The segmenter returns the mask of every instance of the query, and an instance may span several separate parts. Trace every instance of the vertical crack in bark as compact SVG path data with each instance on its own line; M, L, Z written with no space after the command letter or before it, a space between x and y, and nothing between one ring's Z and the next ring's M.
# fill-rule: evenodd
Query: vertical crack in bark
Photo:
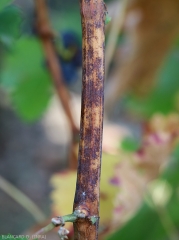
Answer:
M80 141L78 161L78 168L76 188L74 203L74 211L76 208L87 209L89 216L96 216L98 220L93 225L88 218L80 219L74 224L75 234L75 240L94 240L98 238L99 210L99 202L100 180L101 164L102 142L103 123L104 81L104 30L105 10L105 6L102 0L81 0L81 15L83 39L83 62L82 85L82 107L81 114L80 137Z

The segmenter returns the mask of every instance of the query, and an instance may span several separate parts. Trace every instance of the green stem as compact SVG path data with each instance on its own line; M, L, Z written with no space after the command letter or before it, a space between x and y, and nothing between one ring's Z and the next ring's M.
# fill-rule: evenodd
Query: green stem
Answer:
M65 222L75 222L79 216L77 214L74 213L60 217L56 217L52 219L52 222L45 227L36 232L34 235L39 235L44 234L50 231L56 227L61 226L63 226Z
M65 223L66 222L75 222L77 219L77 214L76 216L73 212L73 214L66 215L62 217Z

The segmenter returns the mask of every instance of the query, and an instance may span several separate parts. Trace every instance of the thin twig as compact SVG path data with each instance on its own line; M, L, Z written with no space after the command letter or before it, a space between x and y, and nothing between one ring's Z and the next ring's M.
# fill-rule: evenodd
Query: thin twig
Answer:
M42 228L34 234L35 236L44 234L48 232L57 227L62 226L62 227L64 226L66 222L75 222L78 218L80 219L84 219L86 216L80 211L75 211L71 214L69 214L64 216L60 216L53 218L52 217L51 223L46 226L43 228Z
M37 222L38 223L42 223L44 220L45 222L46 217L43 213L34 202L30 199L22 192L14 186L1 176L0 177L0 189L4 191L7 194L19 204L25 208L33 217Z
M54 35L53 31L52 31L48 17L48 13L46 5L45 0L33 0L35 1L37 17L37 28L39 35L39 37L42 43L44 50L45 55L48 63L49 69L51 73L53 82L57 92L58 96L61 101L66 115L69 121L72 133L72 142L71 151L73 152L76 150L74 150L76 143L77 136L79 135L79 130L73 118L73 115L70 106L70 100L69 102L70 97L66 87L64 83L60 65L52 42ZM70 160L70 166L76 166L77 164L77 156L75 160L75 156L74 154L70 154L70 158L72 155L73 159Z
M76 188L74 203L74 209L81 209L88 217L84 219L78 219L74 224L75 240L96 240L98 237L99 211L99 194L100 178L101 166L102 144L103 123L104 81L104 29L106 9L103 0L80 0L81 7L82 29L83 37L82 41L83 55L83 65L82 88L82 104L81 115L80 136L80 140L78 162L78 168ZM93 216L96 220L94 223L88 218Z
M50 231L54 229L56 226L52 223L49 224L43 228L42 228L34 234L32 235L38 236L36 235L41 235L45 234Z

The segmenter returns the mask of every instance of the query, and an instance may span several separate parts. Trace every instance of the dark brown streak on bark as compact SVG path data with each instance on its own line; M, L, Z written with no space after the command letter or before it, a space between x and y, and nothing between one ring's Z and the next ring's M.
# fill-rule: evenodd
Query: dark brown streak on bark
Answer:
M48 17L48 13L46 5L45 0L35 0L36 11L37 15L37 28L39 35L40 40L41 40L44 50L45 55L48 63L49 69L51 73L53 82L57 92L59 99L60 99L66 115L69 121L72 133L72 141L70 157L70 164L69 162L70 168L71 168L75 169L77 164L77 160L75 152L76 150L76 145L78 141L79 129L76 127L70 107L69 94L64 83L61 70L55 50L52 41L54 34L51 28Z
M96 216L98 220L94 225L90 222L88 218L78 220L74 225L75 233L75 240L96 240L98 236L99 212L99 203L100 181L101 164L102 142L103 123L104 81L104 30L105 8L104 4L102 0L81 0L81 14L82 22L83 44L83 65L82 88L82 107L81 114L80 137L80 143L78 161L78 168L76 190L74 202L74 210L79 208L87 210L89 216Z

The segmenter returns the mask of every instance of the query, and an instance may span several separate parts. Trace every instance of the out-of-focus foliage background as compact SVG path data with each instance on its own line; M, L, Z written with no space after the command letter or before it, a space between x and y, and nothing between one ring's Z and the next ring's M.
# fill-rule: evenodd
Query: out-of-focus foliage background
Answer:
M106 1L109 14L112 18L111 22L106 26L106 71L105 94L105 111L100 211L101 219L99 239L121 240L170 240L179 239L179 144L179 38L179 4L177 0L122 0L114 1ZM63 215L71 212L75 187L76 172L68 167L70 143L72 136L68 120L56 92L40 40L37 34L34 1L30 0L1 0L0 5L0 234L10 234L32 233L48 222L53 215ZM55 32L54 45L62 71L65 84L69 92L69 100L75 123L79 126L80 116L81 80L81 25L78 1L49 1L47 3L52 28ZM51 232L49 238L58 239L56 232ZM68 228L73 229L70 224Z

